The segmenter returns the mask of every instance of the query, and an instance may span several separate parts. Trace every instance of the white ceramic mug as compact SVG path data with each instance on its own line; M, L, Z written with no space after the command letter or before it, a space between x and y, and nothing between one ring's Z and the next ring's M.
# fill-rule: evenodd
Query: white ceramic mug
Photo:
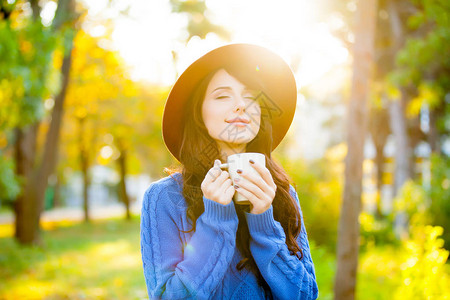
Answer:
M247 179L241 177L241 175L236 172L238 168L244 171L244 172L251 173L257 176L260 176L258 172L250 165L249 160L251 159L256 162L264 166L265 166L265 155L261 153L249 152L245 153L239 153L231 155L227 157L227 162L220 165L220 169L227 169L230 175L231 180L235 183L235 179L239 178L239 181L235 184L239 185L240 182ZM243 204L249 205L250 203L248 199L237 191L236 191L233 198L236 204Z

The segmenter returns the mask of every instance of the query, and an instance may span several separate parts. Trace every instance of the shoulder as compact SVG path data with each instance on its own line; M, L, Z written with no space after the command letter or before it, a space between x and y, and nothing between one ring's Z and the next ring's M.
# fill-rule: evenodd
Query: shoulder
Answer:
M289 192L294 199L298 202L299 202L298 196L296 190L293 185L289 184Z
M290 184L289 183L290 188L289 192L291 196L292 196L295 201L296 204L299 210L301 215L302 215L302 211L300 202L297 191L296 192L296 188Z
M182 174L177 172L153 182L150 185L145 192L143 202L143 206L154 205L175 206L186 207L186 202L182 194Z

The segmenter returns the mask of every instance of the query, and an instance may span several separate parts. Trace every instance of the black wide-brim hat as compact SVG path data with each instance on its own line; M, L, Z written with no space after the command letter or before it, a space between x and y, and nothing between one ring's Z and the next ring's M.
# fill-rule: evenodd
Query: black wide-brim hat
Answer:
M250 44L229 44L213 50L204 55L191 64L179 77L169 93L164 110L162 124L163 138L167 148L176 159L180 161L180 149L183 132L184 115L187 111L186 104L192 95L195 88L202 80L206 76L213 71L230 66L247 69L254 73L254 77L262 82L263 90L261 102L262 113L268 114L272 124L272 151L278 146L286 134L292 122L295 112L297 97L297 89L294 75L287 63L278 55L263 47Z

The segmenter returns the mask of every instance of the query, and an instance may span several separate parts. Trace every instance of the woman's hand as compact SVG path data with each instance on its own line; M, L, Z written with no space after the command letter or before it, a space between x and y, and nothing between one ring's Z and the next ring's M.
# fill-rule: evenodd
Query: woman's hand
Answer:
M272 178L270 171L264 166L256 162L252 162L250 159L250 164L260 175L260 177L255 175L249 172L241 171L240 176L248 180L246 181L242 180L237 184L235 186L236 190L250 201L251 205L250 213L255 214L260 214L264 212L269 209L274 199L277 187Z
M219 166L221 161L216 159L214 163L214 167L209 170L206 175L201 185L202 192L205 197L211 200L219 203L225 205L229 204L232 200L235 190L233 187L228 171L222 171Z

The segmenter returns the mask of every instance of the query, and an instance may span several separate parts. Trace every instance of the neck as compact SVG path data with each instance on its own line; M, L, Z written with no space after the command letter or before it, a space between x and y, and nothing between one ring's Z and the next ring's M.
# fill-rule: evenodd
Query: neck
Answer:
M239 144L227 143L219 141L218 142L218 146L220 153L220 157L222 162L226 162L228 156L238 153L244 153L246 150L246 144Z

